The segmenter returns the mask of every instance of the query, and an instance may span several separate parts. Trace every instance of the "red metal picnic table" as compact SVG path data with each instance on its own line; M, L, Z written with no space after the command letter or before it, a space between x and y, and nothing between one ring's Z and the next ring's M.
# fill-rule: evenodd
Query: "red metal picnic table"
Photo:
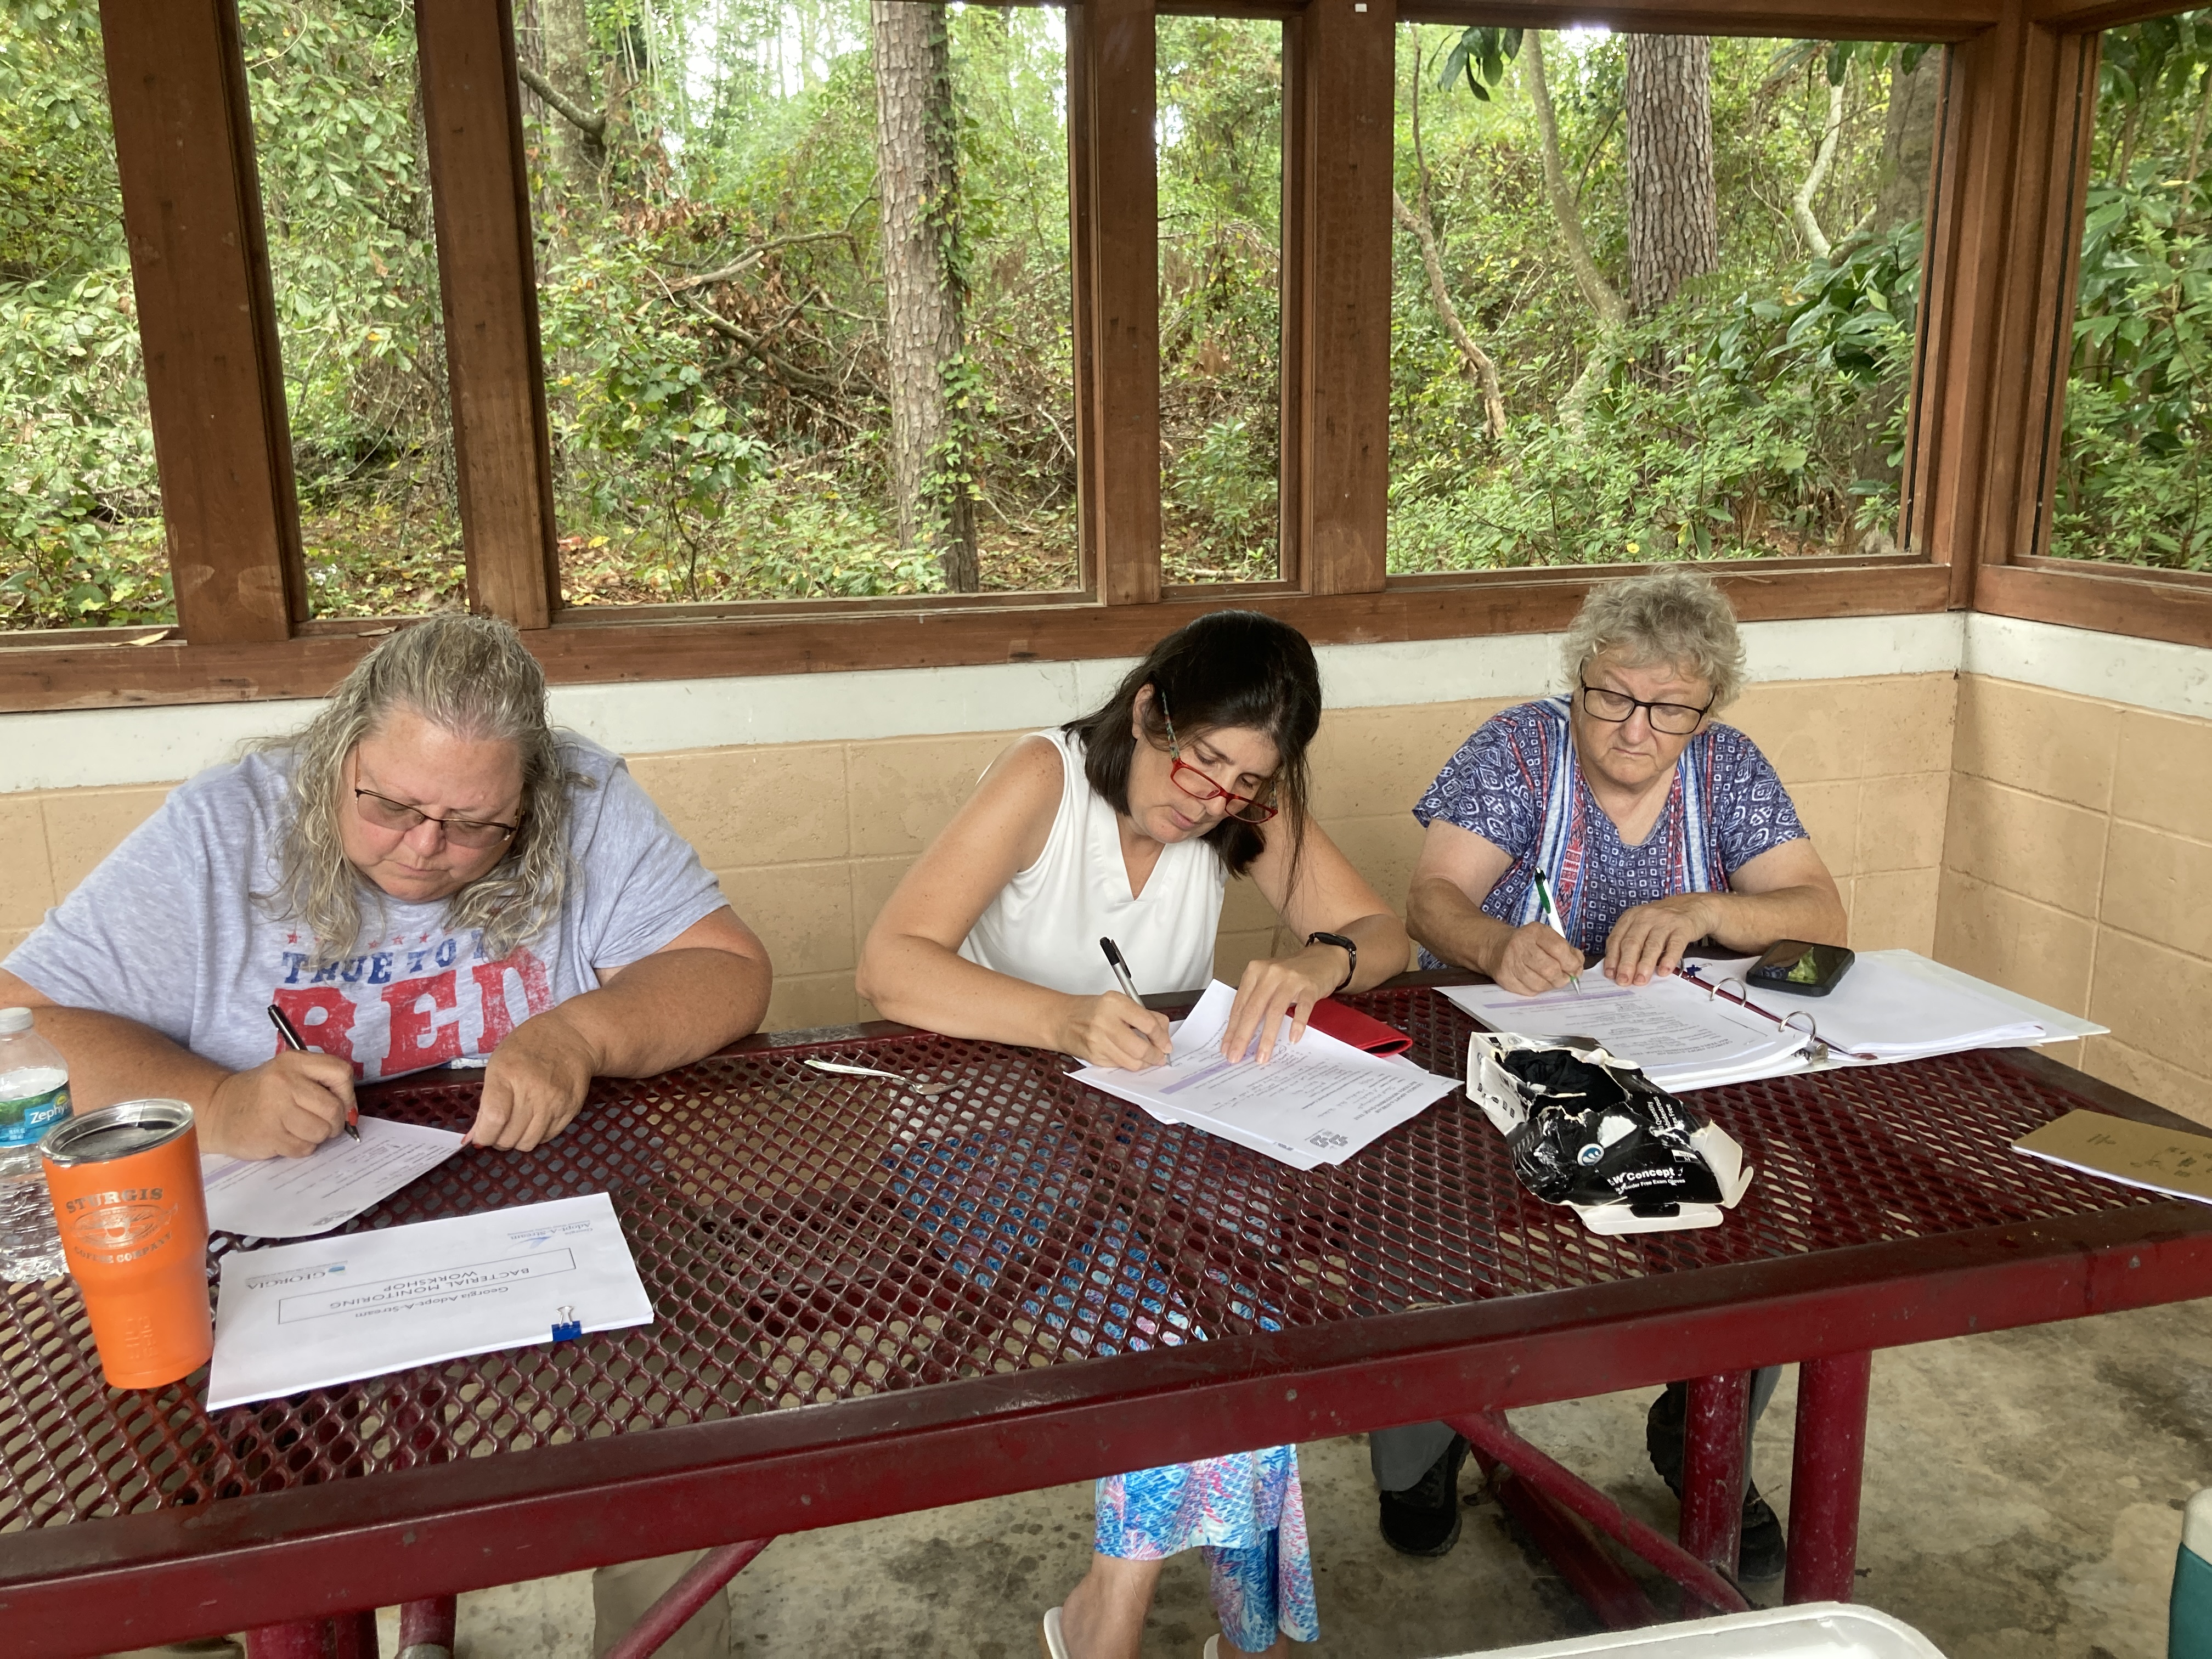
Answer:
M469 1149L350 1224L374 1228L597 1191L610 1192L658 1316L651 1325L463 1359L210 1414L204 1373L158 1391L106 1388L71 1286L11 1285L0 1310L0 1624L9 1655L82 1655L239 1629L360 1630L359 1611L703 1546L726 1573L772 1536L1249 1448L1443 1418L1467 1432L1577 1588L1613 1624L1656 1615L1588 1530L1608 1532L1683 1583L1686 1605L1730 1607L1746 1372L1801 1361L1788 1596L1849 1599L1870 1352L1877 1348L2212 1295L2212 1209L2085 1177L2010 1151L2020 1134L2077 1106L2173 1124L2155 1108L2026 1051L1997 1051L1779 1079L1698 1095L1759 1171L1744 1201L1718 1229L1605 1238L1519 1187L1502 1139L1459 1091L1337 1168L1300 1172L1073 1083L1059 1054L878 1025L758 1038L655 1079L599 1081L575 1124L532 1154ZM1684 1378L1693 1382L1683 1545L1659 1539L1504 1427L1505 1409ZM1346 1000L1411 1035L1418 1064L1461 1076L1472 1021L1418 975ZM445 1072L368 1091L371 1113L454 1128L471 1120L476 1085ZM809 1054L857 1061L952 1085L927 1099L895 1082L809 1070Z

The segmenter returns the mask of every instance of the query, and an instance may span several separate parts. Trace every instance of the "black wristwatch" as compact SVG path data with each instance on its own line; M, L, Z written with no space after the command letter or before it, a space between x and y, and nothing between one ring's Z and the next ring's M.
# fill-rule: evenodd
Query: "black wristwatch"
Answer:
M1339 992L1353 978L1357 967L1358 948L1354 939L1341 934L1327 932L1316 932L1307 935L1307 945L1323 944L1338 946L1346 951L1349 959L1346 972L1335 988Z

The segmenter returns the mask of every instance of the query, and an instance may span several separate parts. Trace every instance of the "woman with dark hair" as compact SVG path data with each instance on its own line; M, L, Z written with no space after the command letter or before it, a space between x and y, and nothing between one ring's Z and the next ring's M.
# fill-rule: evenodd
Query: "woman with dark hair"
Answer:
M888 1016L945 1033L1058 1049L1097 1065L1141 1069L1168 1060L1169 1021L1118 992L1098 939L1116 940L1141 991L1195 991L1208 983L1227 878L1249 875L1304 945L1287 957L1255 960L1243 970L1223 1049L1269 1059L1285 1014L1295 1042L1315 1001L1340 990L1364 988L1403 969L1411 946L1403 927L1308 813L1305 757L1322 713L1313 651L1294 629L1256 612L1220 611L1200 617L1159 642L1103 707L1083 720L1018 739L987 771L975 794L905 877L870 931L857 974L859 989ZM1209 1641L1208 1653L1282 1653L1286 1638L1317 1639L1294 1449L1281 1447L1102 1480L1092 1571L1046 1622L1047 1652L1075 1659L1133 1658L1164 1559L1193 1546L1207 1548L1224 1636Z

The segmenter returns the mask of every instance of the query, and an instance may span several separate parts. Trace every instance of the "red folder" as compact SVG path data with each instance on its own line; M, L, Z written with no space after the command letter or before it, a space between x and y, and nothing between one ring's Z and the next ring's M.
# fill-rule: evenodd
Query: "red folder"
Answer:
M1374 1055L1389 1057L1407 1052L1412 1045L1408 1036L1332 998L1321 1000L1315 1006L1308 1020L1310 1027Z

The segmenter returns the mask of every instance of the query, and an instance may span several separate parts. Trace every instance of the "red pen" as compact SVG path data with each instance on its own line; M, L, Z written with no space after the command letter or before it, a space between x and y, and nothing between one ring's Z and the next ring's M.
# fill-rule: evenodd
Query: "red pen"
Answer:
M268 1015L288 1048L296 1052L307 1052L307 1046L279 1005L272 1003L267 1006ZM357 1103L349 1101L344 1132L357 1143L360 1139Z

